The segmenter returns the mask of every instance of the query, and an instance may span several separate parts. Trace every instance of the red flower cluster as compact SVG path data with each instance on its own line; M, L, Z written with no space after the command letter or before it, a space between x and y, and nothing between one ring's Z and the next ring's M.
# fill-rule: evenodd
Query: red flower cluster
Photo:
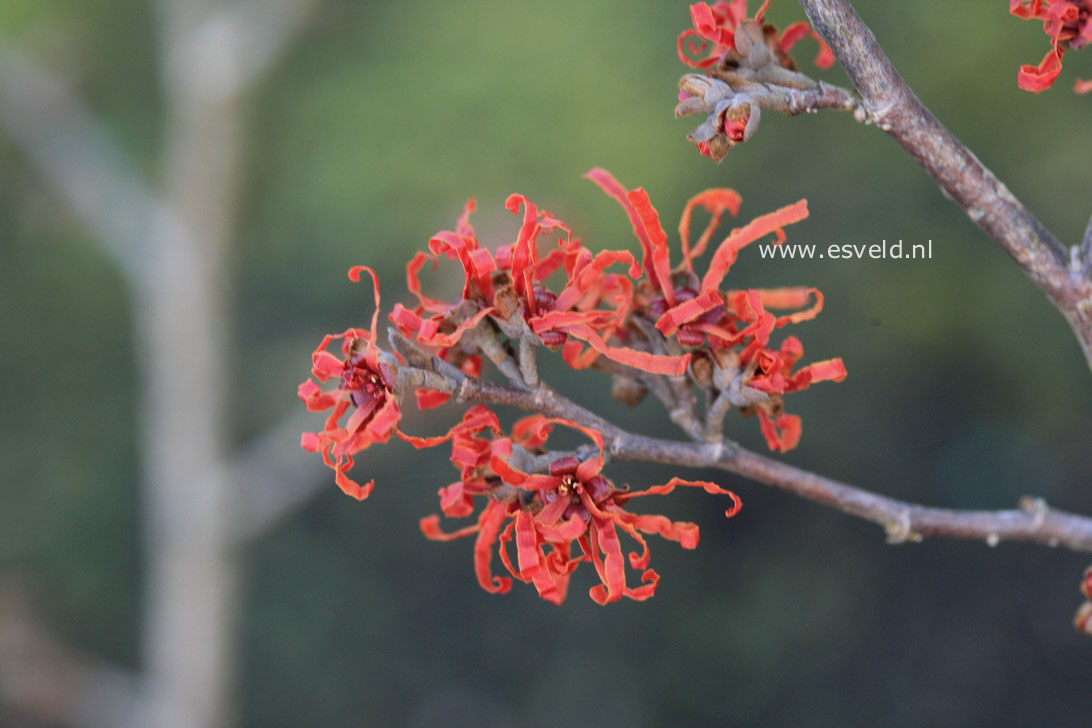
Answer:
M505 207L514 214L524 213L516 241L496 248L495 255L481 245L468 218L475 208L474 199L469 200L454 230L440 231L429 242L429 253L419 251L407 267L408 289L418 298L418 305L411 310L397 303L390 317L403 334L415 337L419 344L449 360L457 355L453 350L464 335L488 316L513 340L531 334L548 348L560 348L565 361L575 368L586 368L599 355L657 374L680 375L685 373L689 357L659 355L606 343L623 327L634 281L642 271L629 251L604 251L594 254L575 238L568 226L518 193L509 196ZM447 304L421 293L420 272L430 261L435 268L442 257L457 260L463 269L463 291L459 301ZM554 248L543 254L539 243L552 233L562 233ZM549 289L547 279L559 272L564 274L564 284L555 291ZM627 274L605 272L616 263L628 266ZM419 395L428 405L442 401L426 392Z
M1010 0L1010 13L1021 18L1042 20L1046 34L1051 37L1051 48L1038 66L1022 65L1018 74L1018 85L1023 90L1039 93L1051 87L1061 72L1063 56L1070 49L1079 49L1092 43L1092 0ZM1082 94L1092 91L1092 80L1076 80L1074 92Z
M640 382L667 376L674 386L702 388L708 401L738 406L744 414L757 414L770 449L785 451L798 444L801 419L783 412L782 396L825 380L841 381L847 372L839 358L795 368L804 350L794 336L775 346L770 339L776 329L813 318L822 309L823 297L815 288L722 290L721 285L742 248L767 235L784 242L783 228L808 216L804 199L736 228L714 247L707 271L699 278L693 263L709 249L725 213L737 215L742 199L733 189L708 189L688 202L679 225L682 261L671 267L668 238L644 189L628 190L605 170L596 168L586 175L624 208L641 245L641 261L625 250L592 253L565 224L521 195L509 196L506 207L522 219L515 241L491 251L481 245L469 220L475 202L469 201L454 230L438 232L407 266L407 285L418 301L411 309L397 303L389 319L421 351L438 356L467 377L480 378L484 355L521 389L531 388L535 379L524 369L527 346L554 348L573 369L586 369L604 357L614 375ZM361 500L369 495L375 482L359 485L348 476L356 454L395 435L420 449L450 442L461 480L439 491L443 513L454 518L473 514L476 500L484 501L476 523L449 535L440 531L438 515L421 521L427 537L445 540L476 533L475 563L479 581L489 592L507 591L512 580L491 574L491 553L495 544L511 577L534 584L542 598L559 603L565 598L569 576L580 562L592 562L601 580L590 594L598 603L651 597L660 577L650 568L645 534L656 534L692 549L697 545L698 527L656 515L637 515L624 508L632 498L670 493L676 486L691 486L733 498L729 516L739 510L738 498L710 482L678 479L637 493L616 486L602 474L605 460L603 434L576 422L536 415L520 420L506 437L496 415L482 404L470 408L456 426L440 437L417 438L400 431L400 400L407 386L440 385L376 345L380 295L377 275L360 265L348 273L356 283L366 271L375 285L375 307L370 327L326 336L312 356L312 378L299 385L299 395L310 411L332 410L321 432L303 434L302 447L321 453L343 491ZM455 302L444 302L422 292L421 272L445 259L457 261L462 271L462 288ZM558 424L584 432L599 450L595 456L553 455L545 448L552 428ZM628 555L629 566L640 572L640 586L628 586L619 533L634 538L641 550ZM447 391L416 389L419 408L433 407L451 399ZM698 207L711 216L705 229L692 245L689 226ZM506 545L515 538L517 561L513 566ZM340 341L340 355L326 350ZM319 384L332 381L337 385L324 391Z
M688 549L696 548L701 534L696 523L674 522L661 515L637 515L623 508L634 497L669 494L677 486L699 487L710 493L730 496L733 506L724 514L730 518L742 508L738 496L710 482L674 478L666 484L635 492L619 488L602 475L605 447L601 433L567 420L534 415L516 422L512 437L481 437L488 432L495 436L501 431L496 417L482 406L470 409L461 425L455 427L451 459L460 472L460 480L439 490L441 509L447 517L464 517L473 514L476 498L485 501L476 523L451 533L440 531L438 514L421 519L421 531L430 539L444 541L475 535L474 563L481 588L495 594L509 591L513 579L492 574L492 549L497 546L501 562L512 578L533 584L541 598L559 605L566 597L570 576L581 563L592 562L600 581L588 594L600 605L626 597L640 602L653 596L661 577L649 567L650 552L643 534L659 535ZM525 473L516 463L518 457L541 457L553 426L559 424L581 431L593 441L599 453L583 460L574 455L564 455L550 461L547 474ZM627 554L630 568L640 571L640 586L628 587L619 531L631 537L641 549ZM516 564L512 562L508 544L516 542Z
M650 321L662 335L692 355L691 372L702 386L707 376L715 388L738 399L744 411L756 410L769 448L786 452L797 445L801 431L800 417L783 413L781 395L801 390L818 381L843 381L847 372L840 357L816 363L791 371L804 352L799 339L789 336L774 350L769 342L774 329L814 318L823 309L823 294L813 287L721 291L721 284L742 248L770 234L776 235L776 245L785 241L783 227L808 217L806 199L752 220L723 239L714 252L706 273L700 279L694 269L694 260L704 253L725 212L737 215L742 201L737 192L727 188L705 190L687 202L678 228L683 260L674 270L670 267L668 242L657 213L643 187L628 192L608 171L596 168L587 175L624 207L642 244L647 277L636 289L629 314ZM693 247L690 242L690 224L695 208L704 208L712 217ZM799 309L779 316L767 309L784 310Z
M693 68L708 69L721 64L737 65L744 54L738 51L735 44L735 34L740 25L748 19L747 12L748 0L722 0L710 6L703 1L690 6L693 28L686 29L679 35L677 43L678 56L682 62ZM770 0L766 0L751 20L761 25L768 46L781 65L793 70L797 67L788 52L804 37L811 36L819 45L819 51L814 62L819 69L829 68L836 59L825 42L807 23L802 21L790 25L779 35L776 27L763 21Z

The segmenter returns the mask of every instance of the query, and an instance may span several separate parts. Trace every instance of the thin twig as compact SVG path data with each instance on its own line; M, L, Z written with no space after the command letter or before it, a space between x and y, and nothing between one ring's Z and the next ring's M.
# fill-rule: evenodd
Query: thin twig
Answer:
M473 329L468 331L463 335L462 340L464 347L477 347L515 387L525 387L523 374L508 348L499 338L490 321L486 320L480 323Z
M725 418L732 407L732 402L727 392L718 392L707 408L705 419L705 439L709 442L715 442L723 439L723 427Z
M922 103L892 65L873 34L847 0L799 0L816 31L827 41L859 92L868 118L902 145L958 206L1019 264L1064 315L1077 337L1092 368L1092 274L1070 276L1068 251L977 158Z
M670 419L690 437L695 440L702 440L704 433L697 414L697 403L687 375L664 378L671 393L669 406L665 401ZM666 355L677 356L683 353L676 341L666 339L654 327L652 323L641 317L633 317L632 321L648 342L652 352L658 355Z
M564 418L601 431L609 453L615 458L665 463L695 468L715 468L731 472L881 525L892 543L918 540L927 536L981 540L992 546L1006 540L1025 541L1092 553L1092 518L1052 509L1039 499L1025 499L1017 510L971 511L928 507L890 498L762 456L730 441L707 443L673 441L630 433L542 384L533 393L473 378L448 381L442 389L452 394L455 401L507 406Z
M521 337L519 341L519 365L523 380L527 385L533 388L538 385L539 381L537 366L535 346L527 337Z

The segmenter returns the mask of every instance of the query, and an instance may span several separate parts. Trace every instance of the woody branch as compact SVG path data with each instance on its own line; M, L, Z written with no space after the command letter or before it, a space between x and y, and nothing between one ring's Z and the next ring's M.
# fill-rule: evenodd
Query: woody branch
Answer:
M627 431L555 391L542 380L534 387L500 384L468 376L438 358L428 355L392 328L389 333L391 346L407 361L399 370L398 390L405 393L422 386L450 394L456 403L478 403L506 406L570 420L603 432L608 457L728 471L825 505L883 526L891 543L922 540L925 536L981 540L993 546L1002 541L1024 541L1092 553L1092 518L1050 508L1041 498L1024 497L1016 510L963 510L936 508L897 500L759 455L732 441L716 438L705 441L684 442L645 436Z
M1090 367L1092 363L1092 244L1086 233L1084 244L1068 249L1012 194L1006 186L924 106L895 68L878 43L874 35L847 0L799 0L814 28L826 40L858 91L866 118L895 139L929 174L941 188L966 214L1012 257L1064 315L1080 343Z

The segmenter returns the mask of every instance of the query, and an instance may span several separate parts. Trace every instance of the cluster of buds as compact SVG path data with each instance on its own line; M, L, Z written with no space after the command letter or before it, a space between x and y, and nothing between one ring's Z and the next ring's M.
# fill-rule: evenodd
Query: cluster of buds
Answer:
M784 411L783 396L822 381L841 381L847 373L840 358L797 367L804 349L794 335L773 344L775 330L816 317L824 301L817 288L731 289L721 285L743 247L771 235L776 245L785 241L784 227L808 217L805 199L756 218L712 244L725 215L736 216L743 201L733 189L708 189L687 202L679 226L681 261L672 267L668 237L644 188L627 189L606 170L596 168L586 176L622 206L640 244L640 258L627 250L590 251L566 224L521 195L510 195L505 206L522 220L514 241L492 249L482 246L469 219L476 205L470 199L453 230L440 231L407 265L407 284L417 304L396 304L390 314L392 353L378 347L379 281L370 267L353 267L348 276L358 282L366 271L374 282L376 310L368 327L325 337L313 356L311 378L298 388L309 410L331 411L321 432L303 434L303 447L321 453L343 491L359 500L369 496L375 482L359 485L349 476L355 454L394 435L419 448L450 444L459 480L440 490L441 511L448 517L467 517L481 504L476 523L448 534L439 528L439 515L422 520L424 535L441 540L476 535L475 566L480 585L490 592L507 592L512 580L492 574L493 546L511 577L533 584L542 598L559 604L565 597L569 576L580 562L592 562L601 581L590 593L598 603L651 597L660 579L651 568L645 535L654 534L693 549L698 543L697 525L626 511L629 500L689 485L732 498L729 517L740 510L735 495L710 482L679 479L641 491L616 486L603 472L610 453L594 423L536 414L516 422L508 436L495 413L482 404L473 405L447 434L415 438L401 430L401 402L410 395L423 410L460 398L460 382L482 379L484 360L492 363L514 392L545 392L534 358L538 347L554 351L573 369L597 368L613 377L612 393L630 405L652 391L693 440L720 442L725 415L733 408L756 417L770 450L787 451L799 443L802 421ZM421 273L447 260L459 266L462 282L456 301L444 301L424 293ZM567 454L546 447L552 428L559 425L582 432L593 444ZM629 567L639 571L639 586L628 586L619 535L631 537L640 549L628 555ZM691 242L691 219L700 208L710 216L703 233ZM704 275L697 274L694 262L709 250L713 251ZM705 400L704 424L697 415L697 394ZM507 545L515 538L517 559L513 565ZM340 341L340 357L327 348Z
M1062 61L1067 51L1080 49L1092 43L1092 0L1010 0L1010 13L1020 18L1042 20L1045 32L1051 38L1051 47L1038 66L1022 65L1018 73L1018 86L1024 90L1038 93L1052 87L1062 70ZM1074 91L1079 94L1092 92L1092 80L1079 80L1075 82Z
M823 40L804 22L795 23L781 32L763 19L770 0L764 3L752 18L747 16L747 0L732 0L708 4L701 2L690 6L693 27L679 34L677 46L680 60L690 67L704 71L705 75L689 74L681 80L676 116L704 114L708 117L688 138L703 155L720 162L732 146L751 138L758 126L761 108L771 108L791 114L800 91L820 89L819 83L800 73L789 52L802 39L809 36L817 41L820 49L814 63L823 70L833 64L834 56Z

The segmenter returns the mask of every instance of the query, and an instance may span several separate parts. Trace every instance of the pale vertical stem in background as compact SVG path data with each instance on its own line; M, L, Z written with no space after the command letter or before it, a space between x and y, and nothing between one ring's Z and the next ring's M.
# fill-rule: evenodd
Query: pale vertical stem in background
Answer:
M161 172L164 201L173 214L155 221L150 243L149 282L139 312L141 350L145 358L145 420L147 471L145 498L148 588L146 607L146 663L153 694L148 725L154 728L219 728L232 723L231 699L236 646L235 614L238 597L239 555L230 547L228 514L232 486L225 463L227 448L229 281L230 250L236 223L243 99L207 92L206 86L217 84L218 60L233 61L229 35L216 39L218 43L188 52L194 30L214 6L209 0L163 0L159 5L165 89L165 138Z
M230 697L233 693L240 558L232 514L238 512L237 468L229 467L227 442L231 252L235 230L248 90L266 73L305 25L317 0L239 0L226 4L211 0L157 0L163 86L165 94L165 138L161 172L164 213L155 220L150 240L148 281L138 315L145 369L147 478L146 499L148 594L146 613L146 648L154 714L147 723L154 728L219 728L233 722Z

